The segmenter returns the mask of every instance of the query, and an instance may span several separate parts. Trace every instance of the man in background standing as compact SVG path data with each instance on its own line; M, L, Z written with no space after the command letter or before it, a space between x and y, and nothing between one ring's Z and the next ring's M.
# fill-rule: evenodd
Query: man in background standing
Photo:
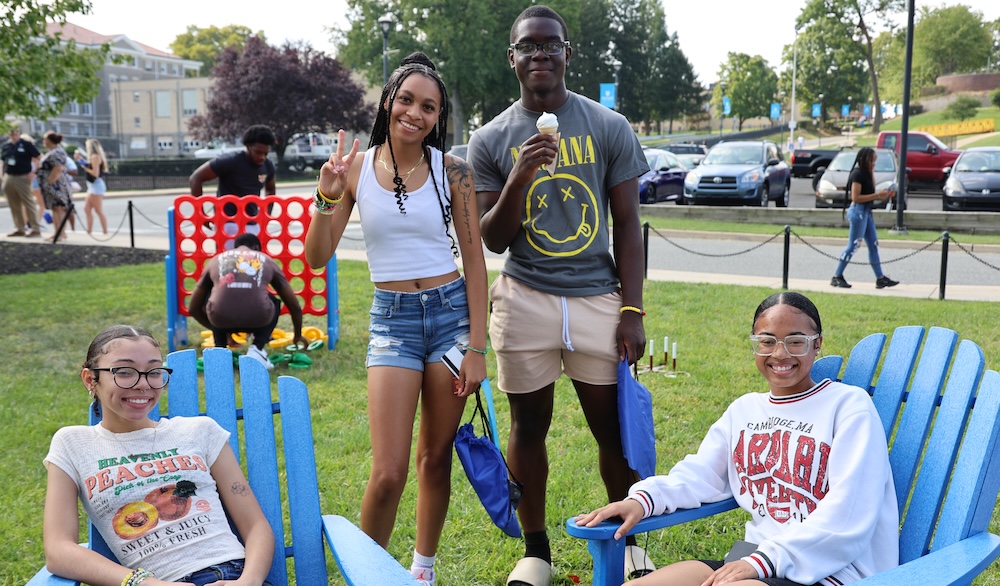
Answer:
M9 142L2 146L2 169L3 173L2 190L8 200L15 229L7 237L17 237L21 236L36 237L41 235L35 199L32 193L31 182L33 162L36 166L40 158L40 153L33 143L22 139L20 128L14 127L8 133ZM29 227L29 232L24 231L25 224Z
M242 138L245 149L239 151L222 154L198 167L189 178L189 184L192 195L199 196L203 195L203 183L218 179L217 196L234 195L242 197L250 195L260 196L261 188L265 189L267 196L276 194L275 166L267 157L276 142L272 129L264 125L253 125L246 130ZM223 209L225 215L231 217L236 215L237 209L235 204L227 203ZM247 214L253 216L258 214L258 207L252 204L247 206Z

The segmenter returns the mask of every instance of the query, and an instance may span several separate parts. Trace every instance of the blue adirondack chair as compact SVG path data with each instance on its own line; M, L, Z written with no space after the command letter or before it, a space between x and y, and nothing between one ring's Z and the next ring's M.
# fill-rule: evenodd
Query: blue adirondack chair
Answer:
M1000 555L1000 537L987 532L1000 486L1000 373L986 370L983 352L973 341L959 341L955 331L934 327L927 331L921 326L906 326L895 329L875 385L871 385L887 339L883 333L864 338L852 351L840 381L870 390L890 443L890 457L901 521L899 567L855 583L861 586L897 586L901 584L968 584ZM613 537L617 524L607 522L593 528L578 527L571 517L565 525L569 535L587 540L594 563L593 586L616 586L623 583L624 540L615 541ZM628 534L637 534L676 525L737 508L735 500L727 500L643 520ZM814 380L836 379L844 359L830 355L817 360L812 371Z
M242 408L237 408L231 350L213 347L204 351L204 413L199 410L199 380L194 349L170 352L166 362L174 370L167 393L168 416L209 415L230 432L230 444L239 459L245 461L248 479L275 534L275 554L268 580L275 586L288 586L289 580L288 559L293 569L296 584L304 586L328 584L323 535L338 536L344 533L336 526L323 526L328 517L321 516L308 393L305 384L291 376L278 376L278 402L272 402L270 377L263 365L248 357L239 357ZM348 584L417 584L409 572L376 543L359 531L350 533L356 550L364 552L363 568L356 569L350 564L343 570ZM79 583L52 575L43 569L29 582L28 586L71 586ZM113 555L92 524L89 531L89 547L113 560ZM242 421L245 450L241 450L238 431L238 421ZM277 456L279 443L283 446L284 466L282 471ZM282 477L287 495L287 509L281 505ZM348 571L358 572L367 582L347 577ZM158 408L151 417L161 417ZM280 443L276 435L277 428L281 430ZM92 415L91 424L98 422Z

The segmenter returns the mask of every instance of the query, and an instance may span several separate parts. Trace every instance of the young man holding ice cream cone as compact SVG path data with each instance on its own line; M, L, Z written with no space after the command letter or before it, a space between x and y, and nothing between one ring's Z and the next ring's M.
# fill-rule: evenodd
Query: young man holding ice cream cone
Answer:
M630 362L643 356L645 342L642 295L643 250L638 210L638 177L649 169L633 129L622 115L565 88L565 72L572 53L565 22L556 12L545 6L531 6L519 15L512 26L507 60L520 81L520 100L475 133L470 140L469 159L475 173L483 239L490 251L510 251L502 273L489 291L492 304L490 335L498 366L498 387L508 395L512 419L507 456L513 475L525 485L518 512L525 535L525 555L510 574L508 585L548 586L553 565L546 530L545 505L548 470L546 437L552 419L555 382L564 371L573 383L599 449L599 468L611 502L623 498L637 477L623 458L617 407L617 364L627 355ZM626 558L627 574L651 569L644 552L630 540ZM613 224L613 250L609 238L609 223Z

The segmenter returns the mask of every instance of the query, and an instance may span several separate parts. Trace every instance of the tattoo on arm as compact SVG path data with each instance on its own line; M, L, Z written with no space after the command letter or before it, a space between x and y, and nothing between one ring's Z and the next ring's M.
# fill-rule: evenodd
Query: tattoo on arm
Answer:
M249 488L245 483L241 482L234 482L231 486L231 491L234 495L241 496L246 496L250 493Z
M473 176L471 168L468 163L460 159L456 159L452 158L452 162L446 167L446 171L449 183L452 187L452 195L455 196L457 191L464 204L463 209L463 216L460 220L464 223L467 243L471 243L471 219L470 205L475 195L473 188ZM453 221L459 220L455 217Z

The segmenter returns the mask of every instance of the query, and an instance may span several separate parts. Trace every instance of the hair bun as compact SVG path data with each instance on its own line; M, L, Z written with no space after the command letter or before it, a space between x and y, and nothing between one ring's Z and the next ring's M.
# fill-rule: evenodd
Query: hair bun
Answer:
M411 64L416 64L423 65L431 69L436 71L436 67L429 57L422 52L418 51L412 53L403 59L399 65L404 66Z

